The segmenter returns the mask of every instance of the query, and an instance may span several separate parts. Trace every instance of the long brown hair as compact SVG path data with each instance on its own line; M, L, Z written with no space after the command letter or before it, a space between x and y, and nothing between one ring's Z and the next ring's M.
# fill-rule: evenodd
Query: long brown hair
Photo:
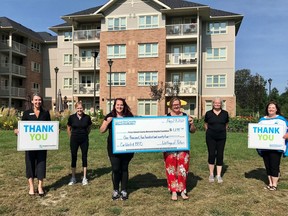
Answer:
M130 108L126 102L124 98L116 98L114 101L113 108L111 112L113 117L116 117L117 115L116 110L115 106L116 108L116 104L117 100L122 101L123 103L123 116L131 116L133 115Z

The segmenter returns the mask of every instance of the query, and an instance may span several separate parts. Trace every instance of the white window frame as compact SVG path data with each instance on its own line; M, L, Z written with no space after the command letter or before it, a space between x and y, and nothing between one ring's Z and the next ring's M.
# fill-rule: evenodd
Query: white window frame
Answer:
M144 43L142 44L138 44L138 57L141 58L154 57L158 57L158 43Z
M63 89L72 89L72 78L63 78Z
M71 66L72 64L72 54L64 54L63 59L63 65L66 66Z
M159 16L157 15L141 15L143 16L139 16L138 21L138 27L139 29L143 29L158 28L159 26Z
M206 34L209 35L226 34L227 34L228 30L228 23L226 22L210 22L212 23L207 23L206 28Z
M93 87L93 76L91 75L80 75L80 83L82 86L82 87L86 88ZM82 81L84 77L85 82L82 82Z
M157 85L158 83L158 72L152 71L150 72L138 72L138 86L144 86Z
M72 41L72 32L64 32L63 34L64 38L64 42Z
M112 73L111 74L111 86L126 86L126 72L114 72ZM107 73L107 86L109 86L110 80L110 73Z
M107 48L107 58L126 58L126 45L124 44L125 45L121 44L123 45L108 45Z
M206 75L205 82L205 87L208 88L226 88L227 86L227 75L225 74L215 74L213 75Z
M40 64L33 61L31 63L31 69L32 71L40 73L41 71L41 65Z
M40 53L41 49L41 48L40 44L33 41L30 41L30 48L31 50L35 50L35 51Z
M36 93L40 93L40 84L38 83L34 83L33 81L32 85L32 89L31 87L32 91L32 92Z
M116 17L114 18L107 18L107 27L108 31L113 31L126 30L127 28L127 18L125 17Z
M206 48L206 61L223 61L227 60L227 49L226 47L222 47L220 48Z
M145 99L143 100L138 100L137 111L138 116L157 116L158 114L158 104L157 100L153 100L149 99L145 100ZM150 110L146 110L147 107Z

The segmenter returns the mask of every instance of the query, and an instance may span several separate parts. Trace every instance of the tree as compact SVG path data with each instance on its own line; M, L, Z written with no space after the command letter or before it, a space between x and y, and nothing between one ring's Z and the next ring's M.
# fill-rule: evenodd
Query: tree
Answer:
M237 70L235 74L235 91L237 103L237 115L251 115L255 116L255 115L259 116L259 113L263 114L264 112L265 106L267 102L267 91L265 87L267 83L267 82L260 74L252 75L250 70L248 69L243 69L241 70Z

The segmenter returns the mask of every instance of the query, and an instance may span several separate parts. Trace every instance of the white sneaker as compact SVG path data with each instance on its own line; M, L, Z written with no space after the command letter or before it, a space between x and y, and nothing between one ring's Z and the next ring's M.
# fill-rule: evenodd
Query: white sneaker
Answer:
M209 182L212 183L214 182L214 177L215 176L211 175L209 177Z
M82 183L83 187L85 185L88 185L88 181L87 178L83 178Z
M223 183L223 180L221 176L216 176L218 183Z
M71 181L67 184L70 186L76 184L76 180L73 176L70 180Z

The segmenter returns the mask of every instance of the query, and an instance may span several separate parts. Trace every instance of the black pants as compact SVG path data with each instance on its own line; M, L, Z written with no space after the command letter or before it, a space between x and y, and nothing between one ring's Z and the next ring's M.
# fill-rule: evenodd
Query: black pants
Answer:
M127 185L129 176L128 171L129 162L130 162L132 158L129 154L129 156L125 156L125 154L117 155L118 156L111 155L110 158L109 156L112 167L112 175L113 189L115 190L119 190L119 187L121 181L121 190L127 190Z
M263 160L264 162L267 174L268 175L273 177L277 177L279 176L280 168L280 164L282 153L277 151L278 150L269 150L265 151L262 151Z
M215 158L216 160L216 165L218 166L222 166L223 164L224 153L224 149L226 141L226 137L225 139L215 139L212 137L208 135L206 135L206 142L208 150L208 163L211 164L215 164Z
M71 166L72 168L76 168L77 158L77 154L79 146L80 147L82 154L82 167L87 167L87 159L89 143L89 139L88 136L71 136L70 141L71 159L72 157Z
M46 164L47 154L47 150L39 150L35 151L26 151L25 154L26 173L26 177L29 179L30 178L38 178L38 180L43 180L46 176Z

